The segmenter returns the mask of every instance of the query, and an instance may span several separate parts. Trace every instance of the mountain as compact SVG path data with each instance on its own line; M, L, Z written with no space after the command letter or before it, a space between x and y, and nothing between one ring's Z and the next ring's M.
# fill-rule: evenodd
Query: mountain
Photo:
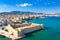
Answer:
M42 13L41 13L29 12L17 11L12 11L10 12L1 12L0 14L7 14L5 15L10 14L44 14Z

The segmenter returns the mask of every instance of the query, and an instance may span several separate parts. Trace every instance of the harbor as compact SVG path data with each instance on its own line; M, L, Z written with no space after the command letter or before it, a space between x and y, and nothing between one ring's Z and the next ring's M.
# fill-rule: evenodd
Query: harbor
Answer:
M0 40L60 40L60 0L0 0Z

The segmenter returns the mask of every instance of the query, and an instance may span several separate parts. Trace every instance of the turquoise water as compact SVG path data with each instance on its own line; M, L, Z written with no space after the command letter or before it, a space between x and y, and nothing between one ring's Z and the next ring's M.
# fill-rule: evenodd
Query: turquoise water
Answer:
M28 34L28 36L20 40L60 40L60 17L45 17L47 18L35 19L29 20L29 22L37 23L40 24L44 24L45 29L40 31L38 31ZM4 38L1 38L0 36L0 40L4 40ZM7 38L5 38L5 40L7 40Z
M11 40L11 39L1 36L0 35L0 40Z

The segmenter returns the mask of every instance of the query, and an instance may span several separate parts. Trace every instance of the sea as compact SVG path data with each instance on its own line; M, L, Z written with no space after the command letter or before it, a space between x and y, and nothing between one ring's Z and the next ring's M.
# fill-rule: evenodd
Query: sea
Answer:
M28 20L28 22L40 24L44 24L44 29L43 30L39 30L35 32L31 33L28 33L26 37L18 40L60 40L60 17L44 17L46 18L42 18L36 19ZM1 37L0 35L0 40L11 40L5 37Z

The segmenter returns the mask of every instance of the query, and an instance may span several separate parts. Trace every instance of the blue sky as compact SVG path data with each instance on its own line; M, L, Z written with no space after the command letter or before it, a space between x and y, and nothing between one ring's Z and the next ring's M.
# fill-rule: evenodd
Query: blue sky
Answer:
M34 12L41 13L39 12L44 13L60 13L60 0L0 0L0 12L4 12L15 11L25 11Z

